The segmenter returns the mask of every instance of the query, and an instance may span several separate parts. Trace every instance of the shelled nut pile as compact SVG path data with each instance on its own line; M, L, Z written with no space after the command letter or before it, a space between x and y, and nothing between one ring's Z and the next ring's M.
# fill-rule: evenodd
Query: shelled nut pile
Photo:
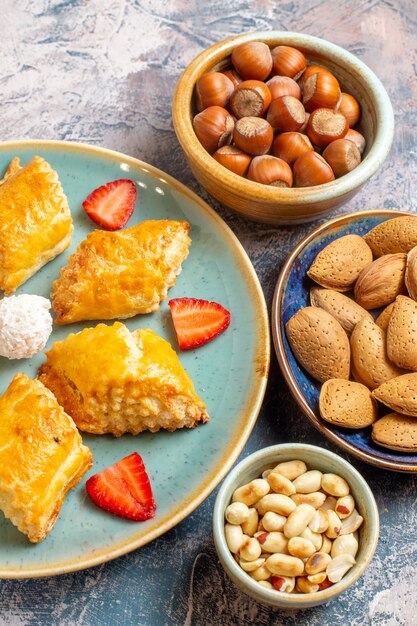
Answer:
M264 471L261 478L255 479L234 491L231 504L225 510L225 539L229 549L242 569L262 586L283 592L308 593L322 591L337 582L354 566L359 544L358 531L364 520L357 510L347 481L339 475L308 468L303 461L293 460L280 463L275 467Z

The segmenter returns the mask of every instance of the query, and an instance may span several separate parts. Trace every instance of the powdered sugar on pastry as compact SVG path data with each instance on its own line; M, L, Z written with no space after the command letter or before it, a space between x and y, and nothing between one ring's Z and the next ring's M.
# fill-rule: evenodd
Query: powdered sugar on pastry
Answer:
M0 355L12 359L30 358L43 349L52 331L52 318L49 312L51 305L49 300L43 297L35 295L22 294L18 296L5 297L0 302Z

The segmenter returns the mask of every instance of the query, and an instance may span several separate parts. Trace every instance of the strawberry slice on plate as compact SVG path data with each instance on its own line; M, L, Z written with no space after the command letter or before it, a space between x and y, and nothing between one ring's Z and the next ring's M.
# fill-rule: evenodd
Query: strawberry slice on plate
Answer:
M212 340L227 329L230 323L230 312L218 303L196 298L175 298L168 301L180 349L185 350L192 349L203 345Z
M136 198L136 185L132 180L126 179L119 179L108 183L94 190L84 201L82 205L88 216L97 224L107 230L117 230L123 227L132 215Z
M134 452L116 463L89 478L86 483L87 493L97 506L115 515L134 521L143 521L154 517L156 508L150 483L143 461L138 453Z

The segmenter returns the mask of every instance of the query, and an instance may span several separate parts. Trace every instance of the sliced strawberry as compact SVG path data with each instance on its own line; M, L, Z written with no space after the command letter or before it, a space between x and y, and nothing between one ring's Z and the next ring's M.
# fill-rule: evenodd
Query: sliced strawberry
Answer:
M213 339L228 328L230 321L230 312L218 303L200 299L190 298L178 298L168 301L180 349L185 350L192 349L205 344Z
M143 521L154 517L156 508L149 479L143 462L139 453L135 452L89 478L86 483L86 488L90 497L96 505L118 516L135 521Z
M116 230L122 228L127 222L133 213L136 196L136 186L134 182L128 179L119 179L108 183L94 190L84 201L82 205L88 216L97 224L108 230Z

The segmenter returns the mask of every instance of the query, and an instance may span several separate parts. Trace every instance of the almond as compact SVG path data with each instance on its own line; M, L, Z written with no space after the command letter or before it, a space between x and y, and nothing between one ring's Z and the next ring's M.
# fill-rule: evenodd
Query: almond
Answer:
M320 308L309 306L301 309L294 314L286 324L286 333L290 344L296 358L312 377L322 382L332 378L349 378L350 364L350 349L348 337L338 321L326 311Z
M349 336L353 330L354 326L365 316L372 320L371 314L364 309L353 300L339 292L334 290L317 287L313 287L310 291L310 301L312 305L322 308L332 315L341 325Z
M407 259L405 277L405 282L410 298L417 301L417 246L408 252Z
M406 253L398 253L385 255L377 259L362 270L355 284L354 295L356 302L366 309L373 309L385 306L394 301L399 294L405 293L405 287L404 278L406 263Z
M376 319L375 322L382 330L387 331L388 326L392 311L394 306L395 306L395 302L393 302L386 307L384 309Z
M417 245L417 216L413 215L403 216L387 220L379 224L367 233L363 238L371 249L375 257L379 257L388 254L392 254L401 252L405 253Z
M417 302L405 296L397 296L389 322L387 333L387 350L388 358L399 367L410 370L417 371Z
M322 386L319 401L319 406L321 417L326 421L339 426L357 429L363 428L369 426L377 419L378 415L377 404L373 398L369 389L360 383L341 379L332 379L325 382Z
M399 376L405 372L389 361L386 350L386 335L384 331L372 321L367 318L363 318L355 327L351 336L352 368L357 378L370 389L374 389L386 381Z
M396 377L382 384L372 392L374 398L386 405L394 411L407 415L417 417L417 373L413 372Z
M372 427L372 438L375 443L387 448L404 452L417 452L417 420L413 417L403 415L394 412L386 415L374 423Z
M346 235L334 240L319 252L307 273L309 277L321 286L339 291L349 291L353 286L361 270L372 262L372 252L362 237L355 235Z

